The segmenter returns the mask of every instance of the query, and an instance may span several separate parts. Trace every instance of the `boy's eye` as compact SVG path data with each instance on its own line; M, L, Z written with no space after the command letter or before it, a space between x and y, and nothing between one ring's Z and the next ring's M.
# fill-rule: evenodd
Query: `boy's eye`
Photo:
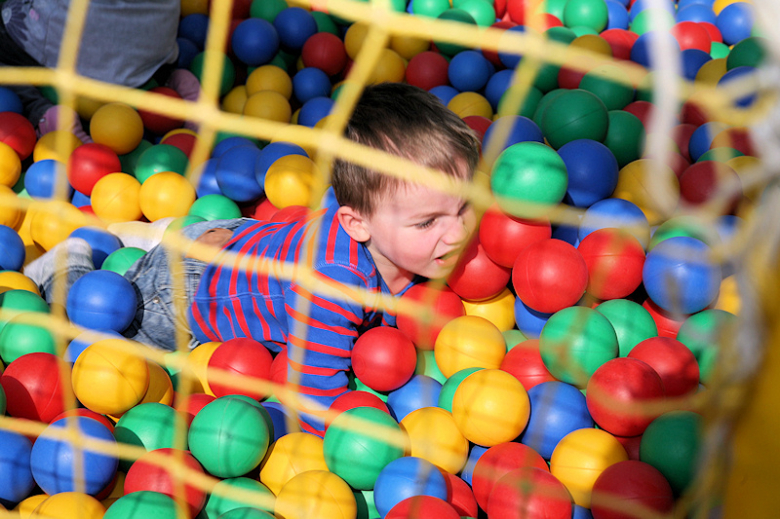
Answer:
M416 223L416 227L421 229L425 229L429 227L433 224L435 220L433 218L417 224Z
M461 207L458 214L461 215L462 215L467 212L470 208L471 206L469 202L465 202Z

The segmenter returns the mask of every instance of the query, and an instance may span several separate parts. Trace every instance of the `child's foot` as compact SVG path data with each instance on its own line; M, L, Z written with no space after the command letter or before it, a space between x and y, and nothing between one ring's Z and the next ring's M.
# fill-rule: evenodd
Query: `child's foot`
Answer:
M23 268L23 273L35 282L39 287L43 286L44 282L58 272L73 268L94 269L91 247L86 240L79 238L68 238Z
M93 141L83 128L78 115L73 109L63 105L55 105L48 109L38 123L37 128L37 132L39 136L44 135L59 128L60 121L64 119L67 122L64 128L74 134L84 143L92 143Z

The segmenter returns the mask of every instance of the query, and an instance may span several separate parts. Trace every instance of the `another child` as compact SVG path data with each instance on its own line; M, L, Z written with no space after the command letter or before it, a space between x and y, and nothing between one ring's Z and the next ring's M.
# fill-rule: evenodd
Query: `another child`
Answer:
M273 223L242 219L205 222L188 226L181 231L189 238L224 246L222 251L235 253L234 260L223 254L210 264L191 258L184 259L187 316L175 314L167 250L159 245L137 261L126 275L142 295L137 316L126 336L166 349L175 349L175 329L189 325L193 334L192 346L209 341L223 341L236 337L250 337L263 343L274 353L286 350L289 360L288 378L299 383L298 390L326 408L347 389L352 344L363 331L378 325L395 325L395 316L381 310L380 296L402 295L410 286L427 278L444 278L451 272L476 223L475 212L464 199L367 169L339 159L333 167L332 183L338 204L318 211L301 221ZM351 140L407 159L465 181L470 181L478 160L478 141L468 126L433 95L410 85L388 83L367 87L356 107L345 133ZM82 257L78 266L71 262L68 284L90 269L88 245L70 239L66 243L72 257ZM282 274L281 262L312 267L316 281L313 287L294 274L290 280ZM323 435L323 423L304 414L304 430ZM32 276L47 294L53 278L49 270Z

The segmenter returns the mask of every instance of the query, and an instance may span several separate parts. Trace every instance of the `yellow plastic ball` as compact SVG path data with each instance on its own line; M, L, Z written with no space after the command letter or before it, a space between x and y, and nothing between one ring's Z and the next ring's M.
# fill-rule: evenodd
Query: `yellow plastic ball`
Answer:
M19 156L13 148L0 140L0 185L11 187L14 186L20 177L22 168Z
M293 89L292 81L288 73L278 66L272 65L263 65L254 70L248 77L246 83L246 90L248 97L261 91L274 91L282 95L288 100L291 98Z
M4 185L0 185L0 225L5 225L12 228L17 229L22 222L25 213L22 209L20 202L15 192L9 187Z
M501 331L491 322L481 317L465 315L451 320L442 328L436 339L434 347L434 355L438 366L444 376L449 377L463 369L474 367L493 369L498 369L506 353L506 345Z
M194 131L190 129L186 128L176 128L171 130L164 134L160 141L161 143L170 137L177 134L188 134L198 138L198 134Z
M134 176L124 173L112 173L100 178L93 188L91 198L92 208L96 215L107 222L123 222L140 220L143 215L140 205L140 196L141 184Z
M730 275L722 280L718 297L715 304L714 308L729 312L735 315L739 315L741 308L741 297L739 293L736 278L734 275Z
M469 116L480 116L492 119L493 115L493 111L489 101L483 96L475 92L461 92L453 97L446 106L461 118Z
M118 471L116 475L116 481L113 488L107 497L101 500L101 502L107 509L115 502L124 495L124 486L126 477L124 472Z
M144 396L149 386L150 376L146 358L131 351L132 345L129 341L122 339L105 339L94 343L83 350L74 364L72 372L72 386L78 400L88 408L98 413L118 416L139 403Z
M76 105L75 107L76 111L82 119L90 120L99 109L104 106L105 102L90 98L81 96L76 97Z
M593 428L574 430L564 437L554 449L550 462L551 473L567 487L577 505L590 508L592 491L594 483L605 469L614 464L628 459L627 453L618 440L608 432Z
M30 233L34 242L46 250L51 250L54 246L68 238L73 231L90 223L89 217L68 202L57 200L53 200L39 205L35 209L31 209Z
M159 403L170 406L172 404L174 395L174 388L170 377L163 367L154 361L148 360L147 365L149 372L149 384L147 390L139 404L150 402Z
M368 34L369 27L366 24L358 22L351 25L344 36L344 44L347 55L353 60L355 60L362 47L364 41Z
M466 315L477 316L486 319L496 326L502 332L514 329L515 323L514 309L515 297L508 288L493 298L483 301L463 301L466 313Z
M316 470L302 473L291 479L281 490L277 497L273 513L278 517L286 519L309 519L315 517L325 519L355 519L357 515L357 506L355 496L347 483L334 473L324 470Z
M292 110L289 101L280 93L273 91L260 91L248 97L244 106L243 115L253 117L270 120L282 123L289 123L292 115Z
M695 78L695 86L700 86L715 87L723 76L727 71L726 58L718 58L706 62L698 71Z
M518 379L506 372L498 369L483 369L472 374L465 378L455 391L452 406L452 415L461 433L470 441L479 445L488 447L515 440L526 427L530 414L530 402L526 391Z
M585 34L576 38L570 43L569 47L587 50L600 55L612 57L612 49L609 43L603 38L597 35L591 34Z
M54 130L43 135L37 142L33 150L33 158L34 162L49 159L56 160L62 163L67 163L70 156L75 149L83 144L81 140L69 131L63 130Z
M51 496L40 503L32 513L32 517L39 519L101 519L104 515L106 511L105 507L95 498L87 494L75 492L62 492Z
M759 158L751 156L740 156L727 160L726 164L735 170L742 184L744 195L753 202L758 202L766 184L766 180L759 180L762 170L762 162Z
M19 514L19 519L26 519L30 518L37 507L44 501L50 497L48 494L36 494L26 498L17 504L13 511Z
M9 290L25 290L40 296L40 294L38 287L34 281L20 272L12 271L0 271L0 294Z
M312 186L315 176L320 173L316 165L310 158L299 155L287 155L278 159L269 167L265 177L265 192L268 199L274 206L280 209L293 205L310 206L312 193Z
M436 407L423 407L406 415L399 424L408 435L410 446L408 455L425 459L439 468L452 474L456 474L461 471L467 461L469 449L469 442L460 431L451 413L444 409Z
M640 208L647 218L651 226L659 224L671 217L677 208L680 197L680 189L679 182L673 170L669 167L651 159L640 159L632 162L623 167L619 172L617 185L612 196L632 202Z
M191 14L198 14L209 15L209 0L181 0L181 11L180 16L183 18Z
M386 82L400 82L404 80L406 67L406 63L400 55L391 49L383 49L374 69L368 79L368 84L374 84Z
M248 97L246 87L243 85L237 85L222 99L222 109L228 113L242 114Z
M390 48L403 58L409 60L418 54L425 51L429 50L430 46L430 40L404 35L391 36L390 43Z
M284 485L297 475L307 471L328 471L324 456L322 438L303 432L292 432L276 440L269 448L259 473L259 481L267 486L274 494L278 496Z
M210 395L215 396L208 385L207 376L208 364L212 354L222 342L208 342L200 345L189 352L187 359L187 364L189 368L199 381L205 393Z
M134 108L124 103L116 102L104 105L97 110L90 121L89 128L93 141L107 146L120 155L126 154L137 148L143 137L144 129L143 122L138 112Z
M45 254L46 250L35 242L32 237L31 230L31 224L34 213L35 213L34 208L40 204L33 203L28 208L28 210L23 213L23 218L21 223L18 227L18 231L19 235L22 239L25 246L25 265L42 255Z
M190 208L197 198L195 188L186 177L174 172L164 171L155 174L148 178L140 187L139 197L141 211L148 220L153 221L168 217L179 217L187 215Z
M752 4L752 0L715 0L712 5L712 9L715 15L719 15L722 10L730 5L738 2L742 2Z

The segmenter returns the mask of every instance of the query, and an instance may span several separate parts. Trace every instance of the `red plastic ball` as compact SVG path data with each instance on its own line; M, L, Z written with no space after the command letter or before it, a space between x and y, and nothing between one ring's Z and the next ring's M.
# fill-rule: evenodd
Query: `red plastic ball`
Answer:
M712 42L709 32L699 23L691 21L683 21L676 24L672 27L670 32L676 39L680 47L680 50L695 49L709 53Z
M76 416L81 416L93 419L101 423L113 433L115 428L114 423L105 416L91 410L84 408L77 408L64 411L52 419L51 422L52 423L64 418Z
M196 415L206 405L217 398L214 396L203 393L194 393L189 395L185 401L181 403L177 403L177 409L182 415L189 426Z
M348 57L344 46L344 42L336 35L326 32L318 32L307 39L302 48L301 54L301 58L305 67L312 67L320 69L330 76L334 76L343 71L347 63Z
M397 504L385 515L385 519L427 519L431 518L444 519L460 519L458 512L447 502L436 497L425 495L419 495L405 498Z
M588 274L587 292L591 295L602 300L618 299L626 297L639 287L642 281L642 271L645 259L645 252L639 241L627 231L615 228L606 228L597 230L587 235L580 243L577 248L586 263Z
M648 298L641 305L649 312L657 327L659 336L676 338L678 332L683 323L690 315L684 314L675 315L663 309L658 306Z
M441 328L452 319L466 315L465 308L460 297L448 287L442 287L434 282L425 282L410 287L400 298L396 324L399 330L409 337L418 349L425 350L432 350ZM422 315L419 309L409 308L413 305L421 305L430 310L430 315ZM407 307L410 313L402 312Z
M22 115L14 112L7 111L5 112L0 112L0 141L6 144L15 150L21 160L25 160L29 157L33 150L37 141L36 131L32 123Z
M493 121L487 117L475 115L463 117L463 120L477 135L480 141L482 141L487 130Z
M112 149L105 145L96 143L88 143L77 147L70 156L67 171L69 181L73 188L85 195L90 196L94 185L103 177L109 174L121 172L122 168L118 155Z
M636 436L642 434L647 427L660 413L643 404L656 404L663 399L665 394L663 382L653 368L639 359L621 357L606 362L594 372L587 384L586 399L589 412L596 423L605 430L613 434L623 436Z
M70 383L70 367L62 360L50 353L34 352L19 357L8 365L0 377L0 384L6 395L6 411L9 416L48 423L68 409L64 401L75 402Z
M168 144L176 147L186 154L189 159L197 141L197 136L183 132L174 134L160 141L161 144Z
M234 0L232 6L231 15L231 19L237 19L240 21L249 17L251 8L252 0Z
M150 451L143 455L135 461L127 472L124 484L124 495L139 491L152 491L161 493L175 499L179 496L183 497L186 503L191 517L196 517L205 504L207 495L205 491L185 482L190 478L180 475L181 480L174 475L171 469L175 463L183 463L189 470L205 475L204 471L200 464L189 452L168 448L163 448ZM161 456L169 458L170 462L154 462Z
M445 57L437 52L429 51L424 51L417 54L410 59L406 69L406 81L411 85L419 87L425 90L429 90L434 87L449 84L448 73L449 63Z
M568 89L577 89L581 81L588 71L578 68L574 68L564 65L559 68L557 79L558 85L559 88Z
M509 268L513 267L516 260L521 251L532 244L550 239L552 234L551 225L548 219L533 221L511 217L499 209L497 205L493 205L485 213L481 221L479 231L479 238L489 258L499 265Z
M527 25L535 30L542 32L554 27L562 27L563 25L562 21L554 15L549 13L534 13L529 19Z
M637 100L630 103L623 108L623 110L636 116L642 123L646 131L649 131L649 127L654 105L647 101Z
M269 381L272 358L271 354L265 346L259 342L248 338L235 338L224 342L215 349L208 362L208 383L213 393L218 397L234 394L241 394L260 401L270 395L267 388L252 387L252 383L258 381ZM228 376L230 380L220 381L215 377L219 370L223 370L222 376Z
M311 214L311 210L307 207L299 205L291 205L278 210L271 216L270 221L275 222L290 222L301 221Z
M710 148L723 147L729 147L737 150L748 156L756 156L757 152L753 144L750 132L746 127L730 127L720 132L714 137Z
M341 412L359 407L372 407L383 411L390 414L389 408L379 397L372 393L365 391L356 390L354 391L345 392L334 400L329 409L332 411Z
M171 130L183 127L183 121L178 119L171 118L157 113L143 110L138 110L145 128L154 134L163 135ZM175 90L168 87L159 86L149 89L149 92L154 92L169 97L177 99L183 99Z
M494 490L491 494L487 508L487 514L490 519L567 519L572 518L573 508L572 499L566 487L554 476L549 472L536 468L522 468L511 471L498 480Z
M483 510L487 510L490 496L497 482L505 475L514 470L525 467L533 467L549 473L548 465L539 453L527 445L517 442L506 442L488 448L477 461L474 467L472 475L472 488L476 501Z
M506 11L513 22L520 25L526 25L526 18L527 14L533 14L536 9L542 2L538 0L507 0L506 7Z
M718 29L716 25L708 22L699 22L705 29L708 33L712 42L716 42L721 43L723 42L721 33L719 29Z
M241 212L244 217L251 218L262 221L270 221L273 216L279 209L272 204L267 198L262 197L251 204L241 207Z
M507 352L499 368L511 374L520 381L524 388L528 391L533 387L544 382L553 381L557 380L548 370L544 364L540 352L538 339L529 339L522 342Z
M709 122L709 119L707 115L707 111L696 102L690 99L684 102L680 110L680 121L685 124L691 124L697 127Z
M619 28L614 28L603 31L598 35L606 41L611 46L612 54L615 59L630 60L631 50L639 35L631 31Z
M507 4L507 0L494 0L493 4L496 16L499 19L503 18L506 13Z
M481 50L486 59L491 62L494 66L501 68L505 68L499 56L497 51L482 48ZM498 29L502 29L504 30L518 25L509 18L508 12L502 20L492 24L491 28Z
M543 313L553 313L576 304L584 293L588 283L588 268L580 252L573 246L561 240L549 239L532 244L521 251L516 260L512 272L512 282L518 297L530 308Z
M271 364L269 372L269 380L277 386L285 387L288 379L288 359L286 349L276 354Z
M471 488L461 477L443 470L441 472L445 477L447 488L448 502L456 511L460 517L469 517L476 518L479 512L479 508Z
M683 157L690 162L691 159L689 149L690 138L697 127L691 124L683 123L673 127L671 136Z
M412 341L401 331L396 328L385 326L381 326L369 330L360 335L353 346L352 355L352 368L357 378L373 390L386 392L395 390L409 381L414 374L417 362L416 350Z
M722 214L732 213L736 208L742 197L741 183L737 172L725 163L713 161L701 161L691 165L680 175L679 182L681 199L690 206L699 206L712 201L717 198L722 201L718 207ZM730 194L727 200L722 199L724 189L728 189Z
M480 301L489 299L499 294L506 288L511 276L511 269L499 265L489 258L484 248L478 239L473 239L463 253L458 264L450 275L447 282L450 288L462 298L471 301Z
M678 180L682 175L683 172L691 165L689 161L679 153L674 152L670 152L666 157L666 161L667 165L671 168L675 175Z
M595 519L627 519L636 517L636 514L628 510L651 510L662 516L670 514L674 506L674 495L670 484L659 470L647 463L639 461L628 460L616 463L608 467L600 474L593 487L591 506L591 513Z
M697 391L700 377L699 365L692 351L680 341L666 337L651 337L639 343L629 352L628 357L642 360L653 368L662 379L667 397L675 397L688 395Z

